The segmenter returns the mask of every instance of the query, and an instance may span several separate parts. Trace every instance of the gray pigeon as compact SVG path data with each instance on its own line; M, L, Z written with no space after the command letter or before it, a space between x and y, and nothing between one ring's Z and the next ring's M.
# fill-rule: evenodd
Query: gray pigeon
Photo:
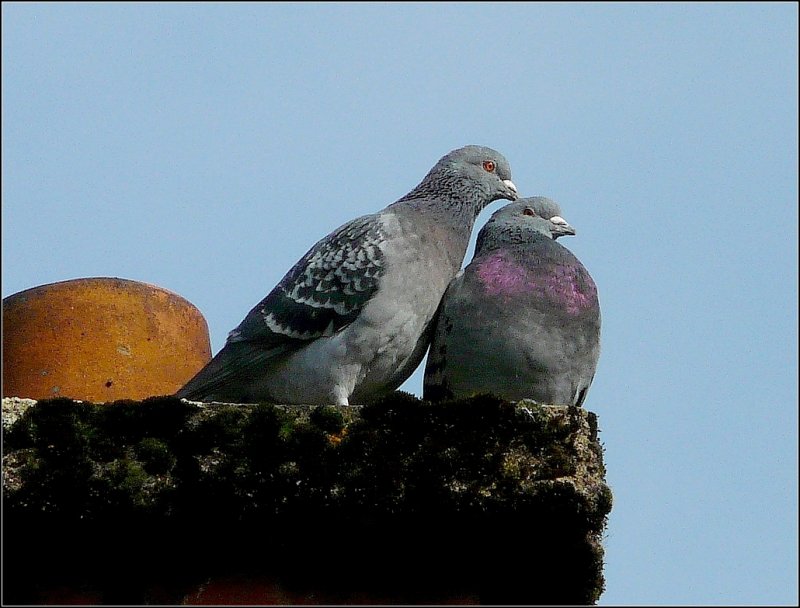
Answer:
M495 200L518 198L507 160L499 153L487 147L465 146L442 157L416 188L380 212L351 220L315 244L229 335L225 347L175 395L193 400L245 403L266 401L290 404L348 404L366 402L396 389L418 367L430 342L432 322L444 291L461 266L475 220L480 211Z
M511 400L530 398L542 404L582 405L593 380L600 351L600 310L595 283L579 260L567 249L555 241L559 236L576 234L574 230L561 216L558 205L542 196L515 201L497 210L479 233L473 260L451 283L442 300L424 375L424 398L433 401L489 393Z

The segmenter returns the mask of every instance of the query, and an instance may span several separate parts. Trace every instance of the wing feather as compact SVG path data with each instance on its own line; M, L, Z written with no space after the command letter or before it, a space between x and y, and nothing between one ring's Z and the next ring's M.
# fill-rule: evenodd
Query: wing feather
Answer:
M353 322L377 290L385 270L383 246L385 235L380 215L374 214L352 220L315 244L289 271L274 289L252 309L236 329L230 332L225 347L188 383L177 394L188 399L201 399L221 393L228 399L237 394L237 387L246 387L274 358L293 351L318 338L331 336ZM239 399L247 397L244 391Z

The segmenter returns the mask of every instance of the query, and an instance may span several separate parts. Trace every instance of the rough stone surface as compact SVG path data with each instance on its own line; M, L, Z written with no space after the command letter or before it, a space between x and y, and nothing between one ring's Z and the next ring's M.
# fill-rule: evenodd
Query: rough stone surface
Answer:
M16 397L5 397L2 402L2 428L5 430L15 423L22 414L30 407L36 403L36 400Z
M168 397L95 404L56 399L32 403L3 399L4 594L4 603L40 603L55 589L84 590L94 603L174 603L202 596L202 589L222 589L231 580L250 580L250 602L269 603L271 597L292 597L305 604L384 600L377 603L436 603L478 598L481 603L595 603L602 592L602 535L611 506L595 415L581 408L546 406L524 401L515 404L489 396L433 404L399 392L372 405L361 407L199 404ZM275 582L261 599L255 595L265 576Z

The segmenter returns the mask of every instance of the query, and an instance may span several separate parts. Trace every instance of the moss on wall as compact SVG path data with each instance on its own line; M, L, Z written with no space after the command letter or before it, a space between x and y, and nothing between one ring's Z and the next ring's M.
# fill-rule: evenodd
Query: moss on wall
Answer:
M594 413L577 408L508 403L490 396L432 404L399 391L375 404L362 407L322 407L224 404L200 405L163 397L98 405L58 399L37 402L4 427L4 531L6 602L35 602L37 584L99 586L105 603L146 603L176 596L207 576L243 572L269 572L291 588L346 590L390 589L404 604L431 597L431 590L451 589L477 593L483 603L594 603L603 591L601 536L611 507Z

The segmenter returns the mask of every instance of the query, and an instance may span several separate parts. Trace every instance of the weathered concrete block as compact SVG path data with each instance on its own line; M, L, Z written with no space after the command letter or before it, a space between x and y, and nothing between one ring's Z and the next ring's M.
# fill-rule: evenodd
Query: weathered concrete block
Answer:
M611 507L595 414L579 408L544 406L524 401L514 404L487 395L435 405L398 392L375 404L361 407L195 404L168 397L96 405L59 399L37 403L3 399L4 435L3 476L6 602L42 602L42 589L81 588L103 603L153 603L198 602L200 584L232 577L251 581L250 602L265 603L276 597L296 603L390 603L437 603L461 599L466 603L594 603L603 591L601 536ZM267 577L273 592L252 596Z

